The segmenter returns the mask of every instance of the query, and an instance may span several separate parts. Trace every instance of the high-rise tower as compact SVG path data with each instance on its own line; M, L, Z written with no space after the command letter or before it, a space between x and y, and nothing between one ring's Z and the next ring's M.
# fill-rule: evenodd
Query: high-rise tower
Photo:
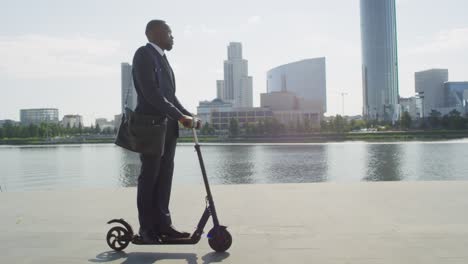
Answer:
M253 107L253 96L252 77L248 75L248 61L242 58L242 44L238 42L231 42L228 47L228 59L224 61L224 91L218 94L222 96L222 100L233 103L234 107Z
M394 121L399 118L398 103L399 94L398 77L397 34L396 25L396 13L395 0L360 0L361 24L362 58L363 111L363 114L366 118L390 121Z

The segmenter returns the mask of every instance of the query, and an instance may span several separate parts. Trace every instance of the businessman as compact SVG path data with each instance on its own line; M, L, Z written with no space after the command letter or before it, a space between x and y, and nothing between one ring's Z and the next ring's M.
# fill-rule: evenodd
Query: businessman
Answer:
M137 96L137 105L135 112L142 114L167 116L167 122L164 149L162 155L151 155L141 154L141 171L138 179L137 196L137 204L140 227L139 234L144 243L155 243L159 237L180 238L190 237L189 233L177 231L173 226L169 209L169 204L174 166L174 158L177 139L179 135L179 122L186 128L193 127L193 115L182 106L175 94L176 89L174 73L166 56L166 51L172 50L174 39L170 28L163 20L153 20L147 23L145 33L148 40L147 45L139 48L134 55L132 73ZM201 123L197 122L196 127L200 128Z

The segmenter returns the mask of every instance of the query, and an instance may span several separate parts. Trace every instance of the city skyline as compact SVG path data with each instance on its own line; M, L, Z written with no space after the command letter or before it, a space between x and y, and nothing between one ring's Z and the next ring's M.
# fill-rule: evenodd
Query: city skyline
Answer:
M246 0L230 7L229 15L224 15L226 6L218 1L208 1L202 4L184 3L186 8L179 10L180 3L166 3L165 13L156 12L158 4L147 0L145 10L139 10L137 15L127 14L131 4L123 1L85 1L78 3L65 3L53 1L38 3L31 1L27 10L22 3L11 2L5 3L4 14L0 17L0 21L7 25L0 33L0 55L4 58L0 63L0 79L2 90L0 119L19 120L19 109L30 108L58 108L62 114L82 114L86 125L92 123L97 117L111 118L120 111L120 62L130 61L136 48L146 43L143 31L147 21L154 18L164 18L172 28L175 38L174 50L167 53L175 71L178 97L190 111L195 112L198 101L216 97L216 80L222 79L222 60L225 56L226 43L236 41L244 43L244 57L249 59L249 75L253 77L253 95L254 107L259 105L259 94L266 92L266 72L275 66L306 58L327 57L327 115L341 114L341 92L347 92L345 99L345 114L353 115L362 113L362 94L359 10L359 1L293 1L288 5L259 1L248 5ZM464 49L468 44L468 20L463 12L468 6L467 1L455 0L441 1L401 0L397 3L397 17L399 61L400 97L414 96L414 73L433 68L445 68L450 70L450 81L468 81L468 56ZM112 15L103 15L112 2ZM425 9L424 15L419 11L422 5ZM189 12L195 8L201 12Z

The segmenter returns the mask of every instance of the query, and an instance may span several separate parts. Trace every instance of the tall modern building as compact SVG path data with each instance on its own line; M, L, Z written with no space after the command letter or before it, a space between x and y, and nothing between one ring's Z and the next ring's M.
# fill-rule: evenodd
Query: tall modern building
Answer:
M217 98L220 99L224 98L224 80L217 80Z
M221 100L232 103L234 107L253 107L253 81L251 76L248 76L248 61L242 58L242 44L238 42L231 42L228 47L228 59L224 61L224 80L223 84L224 86L223 93L217 95L221 95ZM221 84L217 82L219 88Z
M137 102L137 94L134 85L132 75L132 66L128 63L121 63L121 110L123 114L125 107L125 105L129 108L133 110L135 109Z
M432 110L437 110L446 106L446 99L444 85L448 80L448 69L431 69L426 71L416 72L415 75L415 91L420 94L420 96L422 99L422 107L423 117L428 117Z
M307 100L310 104L315 105L313 110L319 113L325 113L327 109L326 100L326 61L324 57L316 58L303 60L279 66L272 69L267 72L267 93L278 92L291 92L300 98Z
M363 108L364 118L392 121L399 119L399 110L398 101L399 95L398 72L397 39L395 0L360 0L362 59Z
M59 114L58 109L54 108L40 108L38 109L21 109L20 112L20 120L21 124L25 125L32 124L38 125L42 123L52 123L57 124L59 121Z

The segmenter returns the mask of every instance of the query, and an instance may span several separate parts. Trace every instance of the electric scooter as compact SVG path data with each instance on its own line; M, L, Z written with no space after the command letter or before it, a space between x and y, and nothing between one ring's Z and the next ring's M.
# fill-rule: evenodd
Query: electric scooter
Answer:
M153 245L186 245L197 244L200 240L202 236L204 228L211 215L214 227L207 233L208 242L211 248L217 252L224 252L229 249L232 243L232 235L227 231L227 227L220 225L217 215L204 164L196 131L194 126L192 128L195 145L195 149L197 153L207 194L206 199L207 204L204 212L199 222L195 231L187 238L169 238L162 236L157 238L155 243L150 244ZM108 224L120 224L113 227L107 232L106 240L109 247L116 251L123 251L130 243L138 245L149 245L144 243L138 234L134 234L132 227L123 219L113 219L108 222ZM196 122L192 123L195 127Z

